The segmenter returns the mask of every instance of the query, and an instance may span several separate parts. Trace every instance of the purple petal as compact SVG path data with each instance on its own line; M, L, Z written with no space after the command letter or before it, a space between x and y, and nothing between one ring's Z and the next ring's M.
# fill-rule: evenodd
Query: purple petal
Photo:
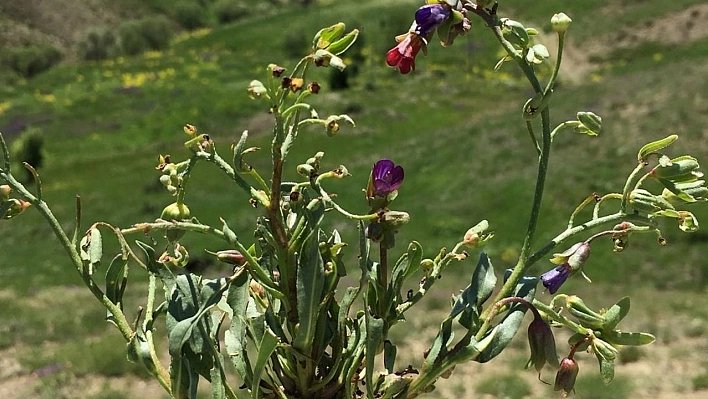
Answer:
M390 172L388 178L390 186L390 190L393 191L399 188L403 182L404 176L404 169L400 166L395 166Z
M387 173L389 173L392 168L394 168L394 163L389 159L382 159L377 161L374 166L372 170L372 176L374 181L384 179Z
M450 13L449 9L440 4L424 5L418 9L415 14L415 21L417 25L415 32L421 36L425 36L443 23L450 17Z
M566 262L545 273L540 277L544 287L548 289L549 293L554 294L568 278L572 270Z

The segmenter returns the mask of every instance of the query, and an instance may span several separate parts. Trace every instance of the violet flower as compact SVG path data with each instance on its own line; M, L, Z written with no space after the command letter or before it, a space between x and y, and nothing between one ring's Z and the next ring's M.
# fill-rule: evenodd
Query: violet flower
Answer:
M560 265L541 275L540 278L543 284L548 290L550 294L555 294L561 286L567 279L570 275L572 271L571 266L567 263L563 263L565 264Z
M384 197L396 190L401 186L404 178L404 169L400 166L396 166L390 159L381 159L374 164L371 176L371 182L374 196Z

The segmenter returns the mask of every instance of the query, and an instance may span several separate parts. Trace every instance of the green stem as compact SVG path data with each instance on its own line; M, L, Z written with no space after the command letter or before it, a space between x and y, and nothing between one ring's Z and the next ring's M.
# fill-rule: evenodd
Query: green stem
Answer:
M527 130L529 133L532 143L536 149L537 152L540 157L541 153L541 149L536 138L531 121L526 121Z
M637 175L642 172L645 165L640 162L632 172L626 181L622 193L622 197L620 207L621 212L625 213L627 208L629 194L632 188L632 185Z
M562 58L564 46L565 32L558 32L558 47L556 61L554 69L550 78L544 91L544 95L548 94L552 91L560 69Z

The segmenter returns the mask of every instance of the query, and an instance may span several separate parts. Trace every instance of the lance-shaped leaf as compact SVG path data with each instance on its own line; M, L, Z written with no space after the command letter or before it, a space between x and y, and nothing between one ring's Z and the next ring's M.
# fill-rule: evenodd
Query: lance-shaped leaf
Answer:
M375 368L376 354L383 342L385 324L383 319L373 317L367 311L365 317L367 339L366 340L366 386L368 398L375 398L374 389L373 373Z
M464 311L465 315L460 319L460 323L464 326L469 329L478 324L480 312L483 304L492 294L497 281L491 261L485 253L481 253L470 283L456 299L451 311L450 317L454 318Z
M322 299L325 276L324 265L319 249L319 244L316 233L314 230L305 240L298 260L297 277L297 307L299 322L299 327L292 345L301 353L309 356L317 326L317 321L320 310L320 303Z
M603 327L604 330L614 330L619 323L628 313L630 309L630 297L624 297L615 304L607 310L603 316L605 320Z
M106 286L106 297L113 303L123 310L123 302L122 302L127 282L128 272L128 258L119 254L114 258L106 271L106 278L105 282ZM113 316L110 311L107 311L107 321L113 321Z
M232 312L230 328L225 332L225 343L228 354L236 370L240 377L247 386L251 385L253 373L250 365L246 348L246 340L247 324L245 320L249 299L248 291L249 283L249 274L243 273L233 282L229 288L227 296L227 303Z
M278 342L278 338L269 331L266 331L261 340L259 346L258 356L256 362L253 374L253 379L251 387L253 398L260 398L260 381L268 363L270 357L277 347Z
M527 309L525 305L513 304L509 309L501 322L494 328L495 334L488 346L484 349L476 359L478 362L483 363L492 359L502 352L514 337L519 328ZM514 296L523 298L530 302L534 299L537 279L532 277L523 277L518 283L514 292ZM512 270L507 270L507 279Z
M677 135L671 135L666 138L651 142L645 145L639 150L637 158L639 163L645 163L648 155L655 153L660 150L667 147L673 143L678 137Z
M614 378L614 365L618 352L610 343L606 342L599 338L593 338L592 343L593 351L597 357L600 368L600 373L602 380L606 385L612 382Z
M602 338L609 343L616 345L625 345L638 346L650 344L655 341L655 337L651 334L639 332L625 332L614 330L616 331L602 331Z

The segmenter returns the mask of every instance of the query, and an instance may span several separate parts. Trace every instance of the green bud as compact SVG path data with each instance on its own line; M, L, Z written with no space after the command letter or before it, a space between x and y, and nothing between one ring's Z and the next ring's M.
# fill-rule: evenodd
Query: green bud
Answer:
M572 21L567 15L561 12L553 15L551 21L552 29L559 34L563 34L568 28Z
M245 264L246 260L242 253L236 250L225 250L216 252L217 259L225 263L228 263L234 265L241 266Z
M675 208L666 200L662 197L654 195L643 189L634 189L629 195L629 202L635 210L643 213L650 214L667 210L674 210Z
M346 27L344 23L340 22L338 23L326 28L324 28L317 32L313 40L313 50L317 50L324 49L328 48L333 42L338 40L342 35Z
M299 164L296 169L298 174L299 174L309 179L310 178L317 173L314 167L308 164Z
M351 47L358 37L359 31L358 29L354 29L348 33L340 39L334 42L329 46L326 49L330 52L335 55L339 55L343 53Z
M252 80L249 84L248 89L247 87L247 92L250 98L254 99L258 99L262 97L262 96L268 92L264 85L260 81L256 80Z
M575 132L586 134L590 136L597 136L601 131L602 125L602 121L601 117L591 112L578 112L576 116L581 125L575 128Z
M605 317L594 311L587 306L581 298L573 295L567 297L566 302L566 306L569 313L576 318L581 325L587 328L596 329L602 329L606 322Z
M673 191L666 188L662 191L662 197L673 205L680 205L700 201L704 201L708 200L708 187L705 186L705 180L697 180L693 182L683 183L678 183L673 186Z
M514 45L518 47L524 48L528 46L530 42L530 38L524 26L520 23L516 21L504 18L502 21L502 33L504 38L508 41Z
M191 214L189 208L185 204L176 202L165 207L162 212L160 218L164 220L171 221L182 221L190 218ZM171 242L177 241L184 235L184 231L171 229L167 229L165 234L167 239Z
M700 166L696 158L687 155L668 160L668 157L661 157L659 164L654 168L653 177L667 179L676 182L692 182L703 176L703 173L698 170Z

